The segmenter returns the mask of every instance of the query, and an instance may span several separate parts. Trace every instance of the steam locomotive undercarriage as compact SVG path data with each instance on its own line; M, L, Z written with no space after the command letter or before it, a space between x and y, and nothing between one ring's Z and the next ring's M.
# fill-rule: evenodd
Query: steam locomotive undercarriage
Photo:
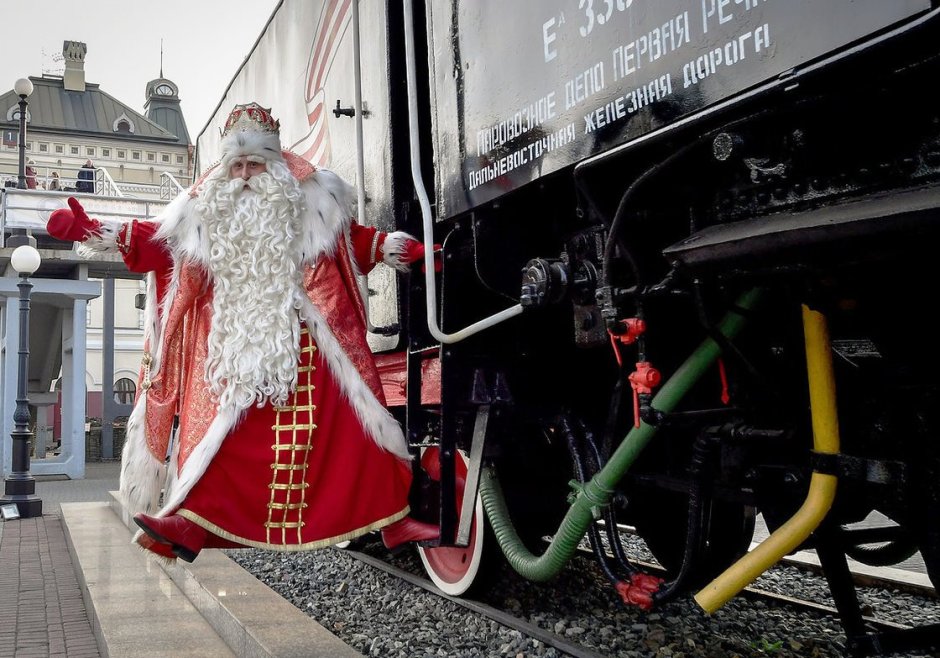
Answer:
M940 454L936 339L929 319L937 275L935 247L940 220L940 115L934 106L898 103L901 92L937 75L933 57L914 67L866 69L864 85L836 70L769 93L725 114L580 164L440 226L446 258L440 280L443 327L461 327L516 300L527 309L520 319L440 351L441 406L409 405L407 424L413 443L434 443L433 468L414 504L419 513L442 524L443 545L468 545L457 509L479 479L489 518L512 566L539 580L545 562L518 556L545 550L541 537L563 535L572 516L571 498L588 497L586 527L602 567L625 601L651 607L693 590L708 599L710 584L749 549L758 512L771 530L791 537L783 552L814 547L825 567L853 652L894 651L912 643L911 635L886 637L866 633L844 557L873 565L894 565L919 552L932 583L940 586ZM601 550L601 533L619 523L633 525L669 573L669 583L643 582L611 533L612 559ZM417 364L438 353L421 329L421 282L411 281L409 360ZM795 539L787 521L813 505L820 521ZM831 483L830 501L815 500L819 479ZM874 515L885 521L880 527L851 526ZM415 393L419 395L420 368L409 367ZM472 541L483 540L482 530L474 525ZM934 642L940 630L925 633Z

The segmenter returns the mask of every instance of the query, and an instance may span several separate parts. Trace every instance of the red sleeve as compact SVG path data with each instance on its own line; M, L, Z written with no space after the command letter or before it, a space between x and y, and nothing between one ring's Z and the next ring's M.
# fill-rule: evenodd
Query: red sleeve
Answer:
M164 242L155 238L158 226L155 222L134 220L123 225L117 235L117 245L125 263L130 271L139 273L169 269L172 265L172 260Z
M172 270L173 262L165 242L155 237L158 226L155 222L134 220L123 225L117 234L117 246L128 269L133 272L144 273L152 271L156 273L157 296L158 300L162 300Z
M381 259L381 248L387 234L373 227L364 227L353 221L350 227L350 237L353 254L357 266L364 275L373 269L377 261Z

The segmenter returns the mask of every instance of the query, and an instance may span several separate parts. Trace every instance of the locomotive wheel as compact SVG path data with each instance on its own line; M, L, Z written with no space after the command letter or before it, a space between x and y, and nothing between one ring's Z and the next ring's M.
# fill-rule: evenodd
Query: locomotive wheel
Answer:
M418 551L425 569L432 581L445 593L452 596L460 596L472 590L480 590L489 584L490 578L496 570L493 552L493 537L488 533L481 499L478 497L474 508L469 541L467 547L418 547ZM467 472L467 456L461 451L457 451L460 458L455 460L457 509L462 503ZM422 466L432 480L440 481L438 462L439 447L433 446L426 449L422 457Z

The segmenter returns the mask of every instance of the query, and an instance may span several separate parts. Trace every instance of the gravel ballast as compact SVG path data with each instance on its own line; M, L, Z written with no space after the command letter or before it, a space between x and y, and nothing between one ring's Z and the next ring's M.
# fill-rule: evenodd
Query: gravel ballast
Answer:
M771 602L737 597L709 618L687 596L650 613L623 605L591 559L577 555L550 583L537 584L524 581L504 564L499 569L496 588L476 598L606 656L679 658L739 656L818 657L843 656L844 635L837 619ZM227 552L239 564L358 651L369 656L515 657L567 655L534 639L354 559L347 551L332 549L302 553L280 553L253 549ZM940 623L940 599L866 587L859 593L866 613L903 624ZM833 605L824 579L795 566L777 566L755 582L755 587L827 605ZM391 559L397 567L424 575L416 552L410 548ZM377 540L365 544L360 550L384 559L389 555ZM906 658L930 658L928 653L894 654Z

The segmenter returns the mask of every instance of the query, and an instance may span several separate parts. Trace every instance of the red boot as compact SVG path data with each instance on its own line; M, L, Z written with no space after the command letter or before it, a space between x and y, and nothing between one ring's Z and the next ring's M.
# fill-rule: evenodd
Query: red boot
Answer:
M173 552L170 544L158 542L147 534L141 534L137 541L138 545L142 548L147 550L155 554L160 557L170 560L175 560L178 556Z
M407 516L398 521L381 529L382 540L385 547L391 550L407 542L415 542L435 540L439 538L439 527L433 524L425 523Z
M205 545L207 534L206 530L185 518L175 514L161 518L153 517L143 514L135 514L134 519L135 523L149 536L155 541L170 545L173 553L184 560L192 562Z

